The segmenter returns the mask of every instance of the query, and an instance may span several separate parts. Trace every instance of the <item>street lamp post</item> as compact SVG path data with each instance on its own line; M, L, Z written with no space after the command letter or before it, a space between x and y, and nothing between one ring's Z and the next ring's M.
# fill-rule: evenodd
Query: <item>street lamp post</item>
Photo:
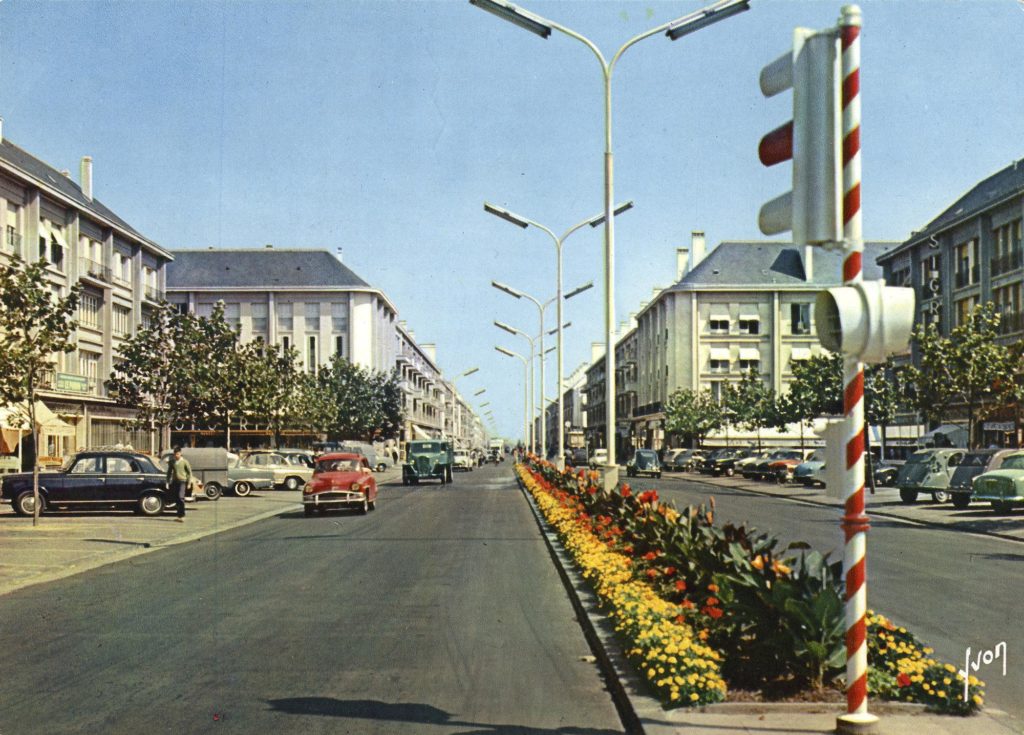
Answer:
M543 334L532 337L524 331L499 321L495 320L494 325L511 334L520 336L526 339L530 345L529 368L528 378L529 412L528 420L529 426L529 432L526 438L527 444L531 452L537 453L537 433L534 429L533 417L534 413L534 398L536 390L534 378L534 360L537 354L536 343L538 339L542 339Z
M473 374L479 371L479 366L474 366L453 377L450 382L452 387L453 424L453 430L455 434L455 446L458 447L462 431L461 413L458 409L458 393L455 385L458 380ZM443 420L442 422L442 434L443 432Z
M563 265L562 248L564 241L573 233L584 226L597 227L605 221L606 214L598 215L582 221L568 229L561 237L557 237L551 229L533 220L518 215L485 201L484 210L524 229L531 225L547 233L552 239L556 248L556 274L557 288L556 295L558 328L557 349L558 425L564 423L563 390L564 366L563 353L562 314ZM564 469L564 432L559 431L557 465L560 470ZM615 208L613 215L617 215L632 208L633 202L629 201ZM588 284L565 296L566 300L587 289L593 284Z
M586 45L595 55L602 68L604 87L604 218L605 232L604 255L606 373L606 432L609 455L609 466L605 485L613 485L618 480L613 471L616 466L614 442L616 429L614 332L616 328L614 302L614 253L613 168L611 107L611 77L617 61L626 50L640 41L664 31L671 41L749 9L749 0L718 0L710 5L640 34L628 40L608 62L598 47L583 35L503 0L470 0L471 3L545 39L556 30Z
M530 365L527 361L527 358L515 352L499 346L494 346L497 351L507 356L517 358L523 362L524 370L524 433L523 437L524 445L528 446L529 438L529 433L528 429L529 423L529 413L528 409L529 403L529 371Z

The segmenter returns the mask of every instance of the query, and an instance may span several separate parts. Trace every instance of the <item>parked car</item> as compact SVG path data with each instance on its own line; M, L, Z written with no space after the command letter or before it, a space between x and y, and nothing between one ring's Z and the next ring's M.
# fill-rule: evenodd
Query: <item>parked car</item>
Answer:
M314 461L315 453L311 450L284 448L280 448L276 450L279 454L283 455L288 462L297 466L304 466L310 469L314 469Z
M453 470L472 471L474 464L473 460L469 452L464 450L456 450L453 455Z
M634 477L644 474L659 478L661 478L662 470L656 451L648 449L639 449L634 452L633 456L626 464L627 477Z
M355 508L364 514L376 507L377 485L366 457L356 453L339 453L322 454L316 461L312 477L303 489L302 503L305 515L310 516L317 512L324 512L330 509L347 508Z
M823 471L825 463L824 452L821 450L816 450L803 462L798 465L793 469L792 480L807 487L818 485L824 486L825 482Z
M961 510L969 507L973 494L973 482L975 478L983 474L1000 468L1007 457L1019 452L1015 449L985 449L968 452L953 473L950 481L949 490L954 507Z
M578 467L583 467L588 465L588 456L585 448L579 447L581 448L575 448L567 452L566 463L567 466Z
M594 450L589 459L589 465L592 470L608 465L608 450L605 448L599 448Z
M753 472L759 462L768 459L776 449L764 449L759 451L755 450L751 456L738 460L735 467L735 474L741 475L745 478L749 479L753 477Z
M953 473L966 454L966 450L945 448L919 450L910 456L897 475L896 481L902 502L909 504L915 503L920 492L931 493L934 502L941 503L949 500L949 485Z
M453 451L450 442L438 440L413 441L406 444L406 459L402 471L403 485L418 484L421 479L438 479L443 484L452 482Z
M898 472L905 462L895 462L891 460L881 460L876 465L874 471L874 480L876 486L886 487L895 485Z
M274 475L274 487L295 490L301 487L312 477L313 469L301 463L297 464L293 461L289 461L285 456L275 451L261 450L253 450L242 454L240 464L246 467L272 470Z
M665 469L688 472L694 471L706 459L706 454L703 450L697 449L685 449L674 455L670 464L666 464Z
M697 467L697 470L702 474L711 474L716 461L720 457L724 456L731 449L727 448L717 448L704 455L704 458Z
M167 505L176 505L177 497L171 493L166 484L166 472L146 455L128 451L83 451L73 456L57 471L40 472L39 477L39 512L65 507L114 508L134 507L137 512L149 516L159 515ZM34 510L33 485L33 473L17 473L0 476L0 497L7 503L12 503L15 512L21 515L32 515Z
M989 502L994 512L1004 514L1012 512L1015 506L1024 503L1024 452L1017 451L1004 458L999 469L986 472L973 479L973 500L981 502Z
M749 479L761 480L766 479L770 476L770 465L777 460L784 458L790 450L784 449L776 449L769 452L766 457L762 452L761 459L744 466L742 474Z
M780 483L786 483L792 481L796 467L808 459L814 450L797 450L786 450L785 454L771 462L768 467L768 475L765 479L773 479Z
M240 456L235 454L229 454L229 467L227 473L228 482L234 494L239 497L249 496L254 490L270 490L274 488L275 476L273 469L243 464Z
M720 452L716 456L705 461L706 473L716 477L722 475L731 477L735 475L736 471L736 465L739 460L752 456L755 452L752 450L744 448L730 448Z
M228 477L231 455L223 448L198 448L184 447L182 451L182 457L190 464L195 482L194 491L212 500L220 498L224 491L233 487ZM169 451L162 456L163 469L167 467L174 453Z

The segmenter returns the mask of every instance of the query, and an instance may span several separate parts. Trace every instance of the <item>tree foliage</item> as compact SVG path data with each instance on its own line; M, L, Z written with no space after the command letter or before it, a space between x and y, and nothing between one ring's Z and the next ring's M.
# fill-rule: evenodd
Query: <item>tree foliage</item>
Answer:
M723 428L725 418L721 406L712 396L709 390L698 392L688 389L678 389L670 396L665 409L667 431L683 435L688 443L694 443L699 447L710 432Z
M761 445L761 433L763 429L778 426L784 422L774 391L767 386L756 369L752 369L744 374L740 382L727 386L725 402L734 415L734 422L749 430L757 432L759 449Z

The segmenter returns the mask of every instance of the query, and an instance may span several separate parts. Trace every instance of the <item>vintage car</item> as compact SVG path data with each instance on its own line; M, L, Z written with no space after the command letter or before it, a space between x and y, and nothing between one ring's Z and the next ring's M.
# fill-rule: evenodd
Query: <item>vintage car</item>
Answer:
M278 452L265 450L254 450L246 452L241 455L239 464L246 468L272 470L274 478L274 487L295 490L303 486L311 477L314 470L301 461L291 460Z
M452 482L453 451L450 443L442 440L409 441L406 446L406 459L402 469L402 475L403 485L418 484L421 479L438 479L443 484Z
M931 494L934 502L943 503L949 500L949 485L953 473L966 454L965 449L921 449L911 455L898 473L895 483L899 489L900 497L903 503L910 504L916 502L919 493L926 492Z
M270 490L274 488L276 478L273 469L243 464L239 455L235 454L229 454L229 464L227 472L227 479L233 493L240 498L250 495L254 490Z
M673 455L671 461L666 464L665 468L673 471L681 471L690 472L695 470L705 460L706 454L703 450L695 449L685 449Z
M748 479L752 477L752 473L759 463L769 458L776 449L763 449L761 450L756 450L748 457L738 460L735 465L735 474L740 475Z
M192 448L182 448L182 455L188 462L192 470L193 482L190 492L190 496L195 495L205 497L211 500L216 500L220 498L226 488L230 485L227 475L229 464L229 454L224 448ZM173 458L173 452L167 451L162 455L160 469L166 469ZM191 496L189 500L195 500Z
M736 466L739 461L747 458L755 454L754 450L742 448L728 448L716 453L714 457L705 460L702 472L716 477L723 475L730 477L736 475Z
M566 466L573 467L583 467L588 465L588 456L585 448L579 447L566 451Z
M39 512L65 507L98 509L131 507L141 514L151 516L159 515L167 505L174 506L178 500L167 488L165 471L145 455L129 451L84 451L73 456L57 471L40 472L39 477ZM0 481L0 494L5 502L12 503L16 513L23 515L32 515L34 510L33 483L32 472L3 475Z
M463 450L456 450L453 455L453 470L472 471L474 467L474 462L470 452Z
M805 461L797 465L793 470L791 478L793 482L802 484L806 487L811 487L817 485L825 486L824 471L825 464L824 451L818 450L812 453Z
M304 485L302 498L304 513L308 516L331 509L344 508L354 508L364 513L375 508L377 496L377 484L366 458L358 453L327 453L317 458L312 478Z
M605 448L594 449L589 459L589 467L593 470L608 464L608 450Z
M642 474L660 478L662 473L662 466L655 451L648 449L639 449L634 452L633 457L626 463L626 472L628 477L636 477Z
M885 487L894 485L900 469L903 465L903 462L895 462L891 460L881 460L875 465L874 474L874 481L876 486Z
M787 450L783 456L776 459L771 462L768 467L768 475L763 479L774 480L783 484L792 481L796 467L808 459L812 453L812 450Z
M962 510L967 508L972 500L974 479L982 474L1001 468L1003 461L1009 456L1020 451L1013 449L986 449L968 452L953 473L950 482L949 489L953 506L957 509Z
M988 471L974 478L972 485L973 491L972 500L981 502L988 501L994 512L1004 514L1012 512L1015 505L1024 504L1024 452L1017 451L1003 458L999 469Z
M758 480L767 479L773 476L769 468L772 463L785 457L792 450L784 449L777 449L769 451L766 456L762 451L759 460L743 465L741 472L745 478Z

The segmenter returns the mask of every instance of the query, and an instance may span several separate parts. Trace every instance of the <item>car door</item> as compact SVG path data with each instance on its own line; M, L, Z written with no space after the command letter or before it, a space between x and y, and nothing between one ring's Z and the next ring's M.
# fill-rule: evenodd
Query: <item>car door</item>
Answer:
M129 503L137 500L139 491L143 484L144 479L142 470L137 461L124 457L111 456L106 458L105 497L109 500L120 503Z
M52 503L68 502L73 503L96 503L102 501L105 488L104 465L104 457L100 455L80 456L73 462L65 476L63 486L58 489L49 489Z

